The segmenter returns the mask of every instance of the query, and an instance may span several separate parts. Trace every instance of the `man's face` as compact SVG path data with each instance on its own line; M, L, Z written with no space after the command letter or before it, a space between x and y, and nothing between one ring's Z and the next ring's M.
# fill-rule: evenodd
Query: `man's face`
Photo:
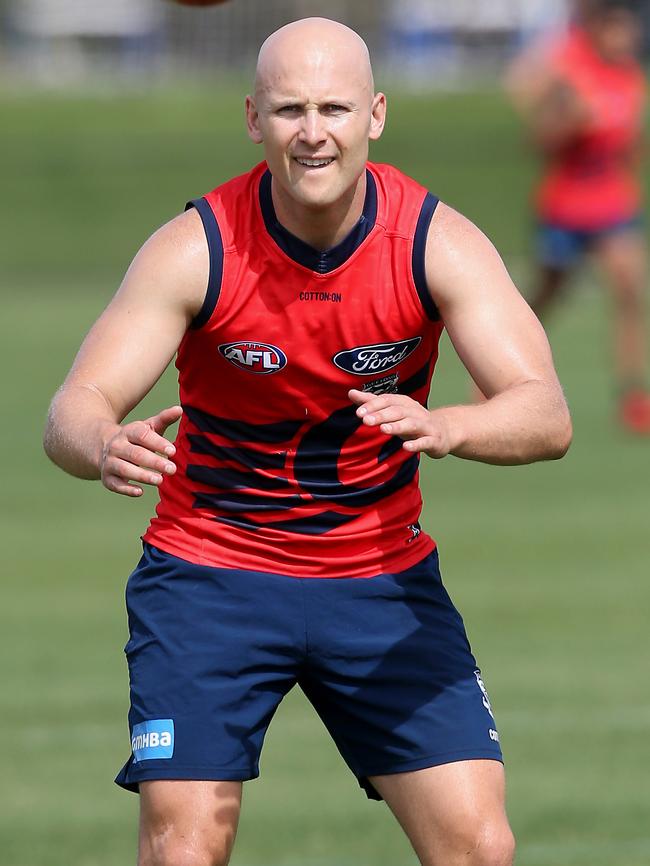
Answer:
M634 14L624 9L613 9L603 13L594 24L593 37L598 51L605 60L612 63L624 63L636 54L640 44L641 32L638 20Z
M325 208L339 200L356 185L367 161L369 140L378 138L383 128L385 112L384 94L372 95L372 77L351 58L337 56L326 50L318 51L313 48L277 59L260 74L254 97L248 97L246 106L249 134L253 141L262 143L271 173L281 192L301 205L318 209Z

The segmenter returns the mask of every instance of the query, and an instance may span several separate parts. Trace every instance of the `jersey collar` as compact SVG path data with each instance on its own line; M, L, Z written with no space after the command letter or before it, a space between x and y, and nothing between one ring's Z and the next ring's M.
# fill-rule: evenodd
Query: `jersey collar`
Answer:
M366 194L362 213L357 223L345 238L338 245L323 251L314 248L290 232L278 221L272 200L271 187L272 176L268 168L262 176L259 189L260 205L266 229L275 242L286 255L299 264L319 274L327 274L344 264L359 247L374 227L377 214L377 192L375 180L371 172L366 168Z

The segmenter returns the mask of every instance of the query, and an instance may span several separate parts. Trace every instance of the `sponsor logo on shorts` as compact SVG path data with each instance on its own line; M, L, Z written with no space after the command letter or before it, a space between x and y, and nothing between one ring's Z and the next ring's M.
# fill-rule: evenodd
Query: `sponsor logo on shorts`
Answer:
M499 741L499 735L497 731L491 728L489 730L489 735L491 740L498 743Z
M363 346L339 352L333 357L333 362L338 368L355 375L364 376L375 375L392 369L400 364L415 351L421 341L420 336L414 338L388 343Z
M478 685L482 693L482 701L485 708L494 720L494 717L491 706L489 697L483 681L481 676L481 672L478 668L474 672Z
M255 341L238 341L219 345L218 350L223 357L239 369L258 374L269 374L277 372L286 366L287 362L286 354L279 348L273 345Z
M134 762L156 759L168 759L173 756L174 746L174 723L172 719L157 719L143 722L134 726L131 735L131 745Z

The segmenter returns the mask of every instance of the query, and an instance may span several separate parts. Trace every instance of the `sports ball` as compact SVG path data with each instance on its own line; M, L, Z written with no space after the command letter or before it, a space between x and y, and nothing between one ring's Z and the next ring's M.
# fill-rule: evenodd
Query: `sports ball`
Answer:
M187 6L204 7L217 5L221 5L228 0L172 0L179 5Z

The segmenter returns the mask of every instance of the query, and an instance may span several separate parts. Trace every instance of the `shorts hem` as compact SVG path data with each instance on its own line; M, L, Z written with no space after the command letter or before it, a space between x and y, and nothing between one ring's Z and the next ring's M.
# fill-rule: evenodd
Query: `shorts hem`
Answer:
M504 760L501 750L460 750L444 753L440 753L394 764L389 767L375 768L366 772L355 772L360 786L364 790L369 799L379 800L383 799L371 783L369 777L373 776L392 775L468 760L493 760L503 764Z
M190 767L156 768L151 767L135 771L131 768L128 772L118 774L114 781L118 786L135 793L139 793L139 783L149 781L175 780L198 781L248 781L259 777L259 769L252 769L248 768L239 770L229 769Z

